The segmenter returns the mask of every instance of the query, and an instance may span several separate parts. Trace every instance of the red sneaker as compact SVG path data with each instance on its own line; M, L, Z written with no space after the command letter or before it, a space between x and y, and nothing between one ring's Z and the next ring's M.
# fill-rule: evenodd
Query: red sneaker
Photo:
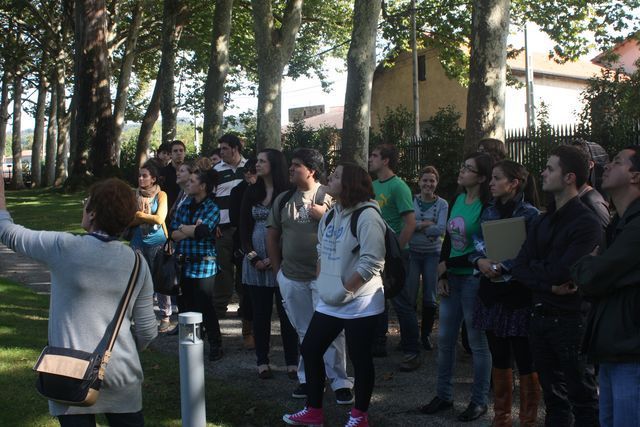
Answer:
M288 424L293 425L315 427L322 427L324 421L323 412L322 408L305 407L304 409L296 413L292 414L285 414L283 417L283 421Z
M350 413L349 419L345 425L345 427L369 427L367 412L363 412L353 408Z

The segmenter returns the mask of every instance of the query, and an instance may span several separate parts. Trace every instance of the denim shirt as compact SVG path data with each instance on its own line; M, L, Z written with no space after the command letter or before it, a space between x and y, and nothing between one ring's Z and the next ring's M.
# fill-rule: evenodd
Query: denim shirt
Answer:
M539 210L529 203L525 201L522 192L515 199L515 206L510 218L524 217L527 229L531 220L539 215ZM475 265L476 261L486 257L484 239L481 227L478 234L474 236L474 247L477 249L469 255L469 260ZM496 205L496 201L494 198L482 212L480 220L481 224L488 221L498 220L502 219L499 211ZM511 270L514 260L503 260L501 263L507 271Z

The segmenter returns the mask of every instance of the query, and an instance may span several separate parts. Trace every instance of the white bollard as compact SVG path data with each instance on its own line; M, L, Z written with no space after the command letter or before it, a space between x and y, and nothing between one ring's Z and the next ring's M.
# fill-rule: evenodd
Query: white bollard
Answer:
M201 336L202 313L193 312L180 313L178 317L179 325L179 351L181 406L182 426L187 427L204 427L206 423L205 396L204 362L203 343Z

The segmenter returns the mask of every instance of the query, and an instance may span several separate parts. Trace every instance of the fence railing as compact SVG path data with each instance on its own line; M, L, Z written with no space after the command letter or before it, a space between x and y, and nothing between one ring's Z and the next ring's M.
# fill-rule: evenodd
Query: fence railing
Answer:
M577 139L583 139L600 144L612 156L626 146L640 144L640 121L627 126L597 131L578 125L549 126L529 132L525 129L513 129L507 131L506 140L506 147L509 158L522 164L534 175L538 176L544 168L551 151L557 146L569 144ZM464 155L464 138L459 135L445 139L437 138L411 138L398 144L400 153L400 161L396 173L408 182L415 184L418 179L417 175L423 166L432 165L439 169L441 177L440 188L446 192L455 191L457 174L459 165Z

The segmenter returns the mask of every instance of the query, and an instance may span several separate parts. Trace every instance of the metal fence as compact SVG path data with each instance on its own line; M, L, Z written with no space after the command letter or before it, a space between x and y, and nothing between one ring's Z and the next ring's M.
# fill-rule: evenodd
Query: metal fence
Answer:
M600 144L612 156L623 148L630 145L640 145L640 121L629 125L597 131L578 125L571 125L549 126L529 132L525 129L515 129L507 131L506 140L506 147L509 158L522 164L532 173L538 177L544 168L550 153L555 147L568 144L577 139L583 139ZM441 177L440 187L445 194L455 190L459 165L464 155L464 139L459 135L448 138L411 138L398 143L400 154L400 161L396 173L410 184L416 184L417 176L422 167L433 164L440 171Z

